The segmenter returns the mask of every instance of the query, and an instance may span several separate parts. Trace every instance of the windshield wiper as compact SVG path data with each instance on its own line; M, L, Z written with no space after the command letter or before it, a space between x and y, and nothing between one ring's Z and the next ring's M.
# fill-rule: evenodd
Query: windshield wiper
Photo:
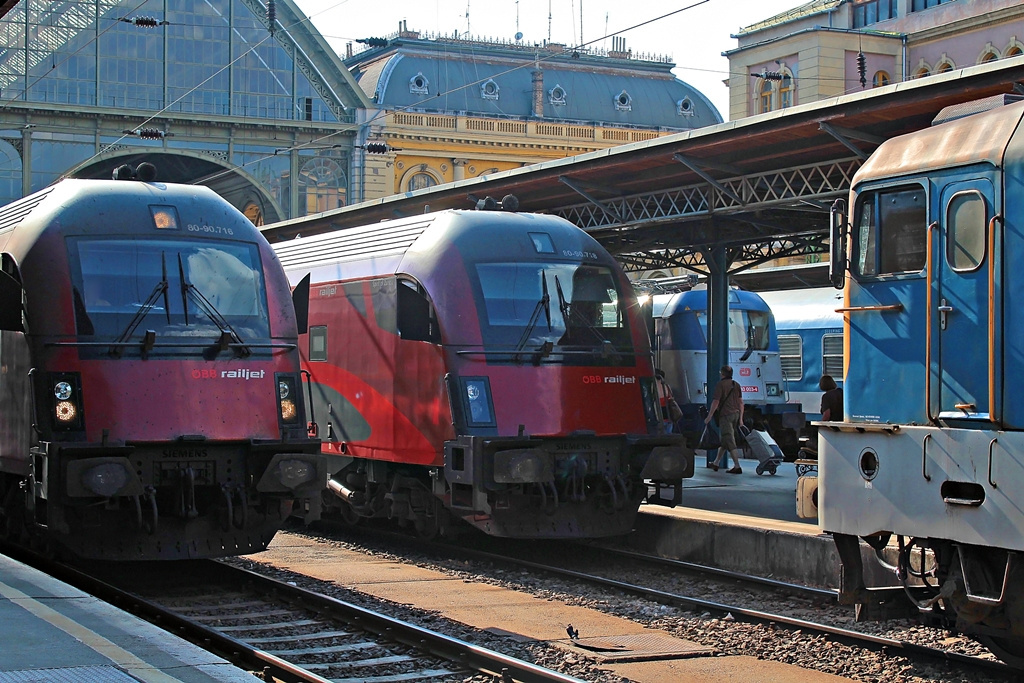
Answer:
M552 330L550 307L550 298L546 278L542 275L542 296L535 306L530 319L516 347L513 357L513 362L519 362L519 355L523 350L539 319L542 310L545 314L549 334ZM554 344L547 340L533 354L533 364L539 363L540 359L550 354Z
M185 313L185 322L188 326L188 300L190 296L201 310L217 325L221 332L216 344L218 350L223 351L229 348L232 341L242 346L238 350L239 354L245 356L249 355L250 351L243 340L226 319L202 293L197 287L187 281L185 276L180 252L178 258L179 273L181 284L181 292Z
M124 330L113 342L118 346L112 346L111 352L119 356L122 352L123 346L132 336L145 317L155 306L158 300L162 296L168 324L170 323L170 318L168 294L169 285L167 275L165 253L161 251L162 280L155 286L153 290L137 311ZM146 334L146 351L151 349L155 335Z
M559 307L563 317L568 335L571 321L577 321L576 327L585 329L592 334L597 341L602 347L602 356L607 356L609 351L608 346L610 342L604 338L592 321L589 320L577 311L572 304L566 301L557 275L555 275L556 292L559 300Z
M752 353L754 349L754 330L749 328L748 327L747 334L747 346L744 354L740 357L739 361L746 361Z

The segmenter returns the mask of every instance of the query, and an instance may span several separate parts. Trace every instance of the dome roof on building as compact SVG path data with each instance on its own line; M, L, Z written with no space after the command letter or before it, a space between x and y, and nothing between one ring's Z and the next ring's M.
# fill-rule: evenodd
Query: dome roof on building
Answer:
M553 45L527 46L452 39L425 40L417 38L391 38L386 47L368 50L346 60L364 93L378 106L391 110L431 111L517 118L534 118L535 94L539 88L544 119L677 130L697 128L723 122L720 113L701 92L671 74L672 62L638 59L623 50L599 54L569 50ZM538 71L542 80L537 87L533 79Z

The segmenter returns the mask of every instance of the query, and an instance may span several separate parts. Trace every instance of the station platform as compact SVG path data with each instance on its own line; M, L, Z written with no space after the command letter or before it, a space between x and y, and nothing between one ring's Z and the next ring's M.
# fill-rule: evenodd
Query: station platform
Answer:
M822 532L815 519L802 519L797 516L796 500L797 476L795 463L780 463L775 474L756 475L756 460L741 460L742 474L728 474L725 467L716 472L706 467L705 451L697 451L694 477L684 480L681 506L672 508L642 504L632 533L625 539L631 549L665 557L759 576L829 588L838 588L840 572L839 556L830 535ZM895 580L874 561L870 548L862 543L866 581L873 586L895 585Z
M121 683L171 683L177 681L184 683L256 683L260 680L226 661L148 623L8 557L0 556L0 683Z

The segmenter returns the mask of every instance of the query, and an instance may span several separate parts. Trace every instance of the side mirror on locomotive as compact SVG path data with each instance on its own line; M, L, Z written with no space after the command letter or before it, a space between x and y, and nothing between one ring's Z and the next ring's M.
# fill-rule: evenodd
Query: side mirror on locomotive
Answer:
M845 274L847 265L846 242L847 231L846 226L846 206L844 200L836 199L830 210L830 251L829 274L831 284L837 289L843 289L845 285Z

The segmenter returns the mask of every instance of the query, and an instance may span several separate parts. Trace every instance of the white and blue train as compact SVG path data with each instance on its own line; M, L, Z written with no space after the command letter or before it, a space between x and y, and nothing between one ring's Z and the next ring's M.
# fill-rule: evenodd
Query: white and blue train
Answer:
M778 344L783 376L789 402L801 405L808 421L821 420L820 406L822 393L818 386L822 375L830 375L841 388L843 375L843 316L835 309L843 307L842 293L829 287L758 292L772 311L778 333Z
M799 434L805 419L799 405L792 403L786 393L776 327L772 312L762 298L754 292L731 288L729 292L729 364L733 367L735 379L742 388L746 419L756 425L765 426L785 452L795 455ZM708 300L706 286L698 285L690 289L669 294L657 294L652 297L654 325L653 346L656 366L663 370L684 415L681 426L683 433L696 438L703 428L701 409L709 404L708 392L714 390L714 382L709 383L707 378Z
M869 614L883 606L865 586L859 538L878 550L894 540L905 592L922 612L962 632L971 633L1005 661L1024 667L1024 404L1020 388L1024 370L1024 102L1002 97L941 112L931 127L886 141L871 155L854 177L848 204L832 207L832 284L843 288L847 345L843 419L819 424L819 522L834 537L843 566L840 599Z

